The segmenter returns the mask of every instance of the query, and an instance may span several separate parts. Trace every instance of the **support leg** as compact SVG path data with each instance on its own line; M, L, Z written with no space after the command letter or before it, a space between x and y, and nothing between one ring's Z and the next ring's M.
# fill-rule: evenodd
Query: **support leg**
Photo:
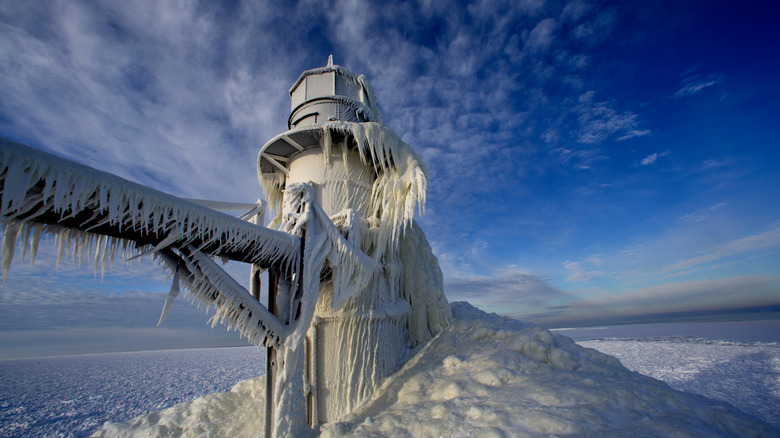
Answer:
M274 395L275 379L278 372L277 367L277 351L273 348L268 346L266 359L265 402L265 434L266 438L272 438L273 436L275 410L274 401ZM276 296L278 292L279 276L278 270L270 268L268 277L269 281L268 288L268 310L278 317L279 313L276 301Z

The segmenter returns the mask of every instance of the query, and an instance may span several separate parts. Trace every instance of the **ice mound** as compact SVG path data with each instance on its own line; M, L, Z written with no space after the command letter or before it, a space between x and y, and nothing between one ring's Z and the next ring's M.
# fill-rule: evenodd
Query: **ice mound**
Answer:
M320 432L323 437L357 436L408 437L472 436L478 437L553 436L780 436L776 428L725 403L673 390L664 383L628 370L615 358L577 345L571 339L516 320L482 312L467 303L453 303L454 322L431 341L420 348L402 369L388 379L365 405L334 423L322 425ZM236 436L262 436L262 378L241 382L229 393L211 395L121 424L107 426L95 436Z
M264 433L264 403L265 379L263 376L238 382L229 392L211 394L153 413L145 414L123 423L107 424L91 437L180 437L249 438L262 437Z

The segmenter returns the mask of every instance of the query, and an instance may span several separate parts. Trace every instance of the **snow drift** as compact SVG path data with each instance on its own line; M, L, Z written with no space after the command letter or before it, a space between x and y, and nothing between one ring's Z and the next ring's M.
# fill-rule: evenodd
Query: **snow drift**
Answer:
M516 320L482 312L466 303L453 303L454 322L428 343L422 345L397 373L387 379L370 400L337 421L322 425L318 433L325 437L356 436L416 437L469 436L501 437L553 435L601 436L780 436L776 428L725 403L673 390L664 383L628 370L615 358L577 345L571 339ZM99 437L187 437L204 435L222 437L259 437L263 422L263 379L252 379L240 383L229 393L213 394L155 413L143 415L125 423L108 424L93 436Z

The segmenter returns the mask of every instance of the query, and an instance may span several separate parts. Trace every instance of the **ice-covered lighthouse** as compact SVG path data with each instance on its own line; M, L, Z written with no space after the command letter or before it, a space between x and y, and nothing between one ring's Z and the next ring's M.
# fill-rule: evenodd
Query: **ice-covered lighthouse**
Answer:
M428 172L420 157L391 130L385 127L372 90L365 77L333 64L331 56L327 66L303 72L290 89L291 107L287 130L263 145L258 157L258 177L274 212L270 225L292 233L306 213L301 206L308 205L317 212L323 234L341 234L328 248L319 275L319 291L305 338L305 358L302 371L308 421L312 425L333 421L352 410L369 397L384 378L396 371L409 349L431 338L451 321L451 310L443 293L441 270L422 231L414 221L414 214L424 206ZM293 293L284 293L288 285L280 284L275 295L269 299L269 307L276 307L281 319L294 317L290 313L306 314L306 306L296 303L280 307L278 303L294 301ZM283 372L284 364L271 361L272 372ZM316 259L310 252L319 250L315 248L304 248L305 258Z

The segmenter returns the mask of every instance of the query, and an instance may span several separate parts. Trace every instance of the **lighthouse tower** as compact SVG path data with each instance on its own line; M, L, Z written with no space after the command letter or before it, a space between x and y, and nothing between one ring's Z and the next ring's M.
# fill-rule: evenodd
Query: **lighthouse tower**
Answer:
M258 176L271 206L277 209L271 225L289 229L295 212L283 211L293 195L289 188L305 185L331 225L359 254L360 263L340 262L333 249L321 269L319 293L305 343L306 355L302 387L308 404L307 414L310 425L333 421L350 412L368 399L384 378L396 371L409 349L429 339L449 323L452 314L442 290L441 272L421 229L413 222L414 214L424 203L428 174L420 157L384 125L371 88L366 79L332 63L332 57L326 66L304 72L290 89L291 107L287 131L276 136L263 146L258 157Z

